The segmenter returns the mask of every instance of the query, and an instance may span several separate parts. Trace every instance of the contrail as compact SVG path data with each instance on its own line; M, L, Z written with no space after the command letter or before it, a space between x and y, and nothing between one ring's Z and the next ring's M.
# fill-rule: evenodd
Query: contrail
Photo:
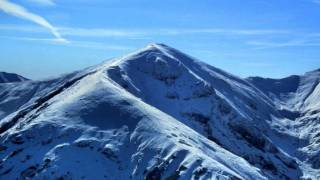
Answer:
M50 30L55 37L56 37L58 41L63 42L69 42L61 36L54 26L51 25L47 20L40 16L32 13L23 7L17 4L10 2L7 0L0 0L0 10L4 11L4 12L14 16L28 20L40 25Z

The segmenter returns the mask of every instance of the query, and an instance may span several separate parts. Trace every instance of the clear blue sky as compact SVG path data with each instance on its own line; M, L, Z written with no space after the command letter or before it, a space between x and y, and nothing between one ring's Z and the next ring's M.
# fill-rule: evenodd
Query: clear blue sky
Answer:
M0 71L14 72L33 79L41 79L55 76L99 63L104 60L122 55L147 45L152 42L160 42L181 50L203 61L242 77L255 75L275 78L282 77L292 74L302 74L307 71L320 68L320 0L203 0L199 1L189 0L164 0L158 1L140 0L0 0Z

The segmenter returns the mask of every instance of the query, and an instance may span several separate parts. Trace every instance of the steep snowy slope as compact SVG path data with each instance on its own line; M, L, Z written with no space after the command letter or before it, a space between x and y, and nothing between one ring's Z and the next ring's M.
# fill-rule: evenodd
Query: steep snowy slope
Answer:
M281 112L292 121L287 122L287 126L291 128L289 130L298 132L300 140L297 154L304 160L308 161L314 169L320 169L320 98L320 70L316 70L307 73L301 76L292 76L282 79L266 79L258 77L252 77L247 79L250 81L269 96L276 103L276 106Z
M15 82L19 82L28 80L28 79L16 74L4 72L0 72L0 83L6 83Z
M108 61L96 66L55 79L47 81L0 84L0 160L0 179L32 178L41 179L179 179L282 179L319 178L319 141L315 140L320 130L315 127L320 118L318 101L320 89L317 83L317 72L301 77L294 76L284 80L277 80L256 78L242 79L208 65L163 44L152 44L129 55Z
M244 158L253 165L258 167L271 177L285 178L289 177L296 178L301 175L301 171L293 157L288 154L287 150L300 140L297 137L282 130L286 127L280 126L275 129L269 124L271 117L284 118L275 108L273 102L259 90L246 81L203 63L199 62L184 54L170 47L160 44L152 44L144 49L113 62L107 72L109 77L133 94L149 104L172 116L193 129L232 152ZM279 138L281 136L286 138Z

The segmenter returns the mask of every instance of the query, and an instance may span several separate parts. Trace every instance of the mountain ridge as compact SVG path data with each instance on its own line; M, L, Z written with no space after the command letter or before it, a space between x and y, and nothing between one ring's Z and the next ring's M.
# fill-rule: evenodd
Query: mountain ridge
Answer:
M1 165L0 174L8 178L50 178L50 172L55 177L71 178L122 179L156 179L160 178L191 179L225 178L230 179L280 179L317 178L318 166L318 135L314 133L310 136L308 132L319 132L316 124L319 114L305 115L294 121L280 108L285 105L283 100L270 95L263 89L250 80L243 79L206 64L164 44L150 44L145 48L129 54L71 74L47 81L29 81L16 84L0 84L0 130L0 140L3 144L0 148ZM305 78L299 92L304 94L315 78ZM311 93L307 102L311 104L318 94ZM32 145L42 150L40 155L34 155ZM50 129L49 138L40 134ZM97 169L93 170L86 166L87 161ZM312 105L313 109L319 109L318 104ZM103 172L105 167L110 167L109 172ZM305 134L299 134L297 130L304 130ZM96 160L85 159L86 155ZM312 92L319 92L316 86ZM81 168L79 172L74 168Z

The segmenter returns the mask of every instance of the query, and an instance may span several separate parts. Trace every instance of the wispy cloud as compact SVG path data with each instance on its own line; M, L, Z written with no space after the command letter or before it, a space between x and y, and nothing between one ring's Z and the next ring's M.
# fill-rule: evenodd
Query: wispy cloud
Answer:
M39 41L48 43L61 44L67 44L65 43L60 41L59 39L55 38L43 38L27 37L11 36L0 36L0 38L5 39L19 40L24 41Z
M52 6L56 4L51 0L28 0L28 1L39 4L39 5Z
M158 36L171 36L176 35L197 34L201 34L234 35L259 35L278 34L289 33L289 31L279 30L274 30L264 29L260 30L254 29L225 29L215 28L193 29L189 29L187 28L183 29L169 28L147 29L142 30L140 29L108 29L100 28L102 29L78 28L62 27L59 29L63 35L76 36L99 37L125 37Z
M273 48L286 47L295 46L299 46L303 45L303 41L290 41L282 42L266 41L260 41L255 40L251 41L248 41L247 44L250 45L258 47L255 49L260 49Z
M104 50L123 51L127 51L135 49L134 47L126 46L122 45L118 45L105 43L90 41L69 41L69 43L63 43L55 38L40 38L28 37L8 36L0 36L0 38L4 39L8 39L22 41L32 41L46 43L55 44L73 47L78 47L95 49Z
M177 33L213 33L218 34L237 35L262 35L279 34L286 34L291 33L291 31L285 30L266 29L231 29L213 28L206 28L202 29L189 29L177 31Z
M33 22L50 30L52 34L56 37L58 41L65 42L67 42L59 33L55 27L50 24L47 20L40 16L36 14L29 12L28 10L21 6L17 4L10 2L7 0L0 0L0 10L1 10L11 15L28 20Z
M88 41L93 42L93 38L115 38L138 39L153 39L160 36L174 36L195 35L216 36L228 38L231 37L241 37L244 44L251 46L257 49L279 48L301 46L320 46L320 33L316 32L305 32L290 30L268 29L234 29L212 28L200 28L196 29L192 28L179 29L175 28L142 29L120 29L98 28L88 28L66 27L57 27L56 29L64 36L72 38L91 39ZM38 33L47 33L44 28L33 26L7 25L0 25L0 31L16 31ZM93 46L97 46L93 43L89 43Z
M280 35L293 33L291 31L287 30L260 29L234 29L212 28L201 28L197 29L189 28L180 29L174 28L168 28L146 29L122 29L100 28L89 28L67 27L58 27L55 29L59 30L60 34L65 36L82 37L117 37L122 38L120 37L129 38L145 38L157 36L169 36L190 35L195 34L218 35L223 35L246 36L252 36L275 35ZM35 27L29 26L5 25L0 25L0 30L10 30L32 32L43 32L43 29Z
M258 49L262 49L275 48L294 47L311 46L320 46L320 42L315 42L317 41L311 42L313 41L299 40L293 40L289 41L280 42L264 41L248 41L247 44L250 45L255 46L257 50Z
M64 27L60 27L59 30L64 35L70 36L87 37L137 37L141 36L150 35L148 31L142 30L131 30L113 29L109 29L97 28L93 29L89 28L78 28Z

